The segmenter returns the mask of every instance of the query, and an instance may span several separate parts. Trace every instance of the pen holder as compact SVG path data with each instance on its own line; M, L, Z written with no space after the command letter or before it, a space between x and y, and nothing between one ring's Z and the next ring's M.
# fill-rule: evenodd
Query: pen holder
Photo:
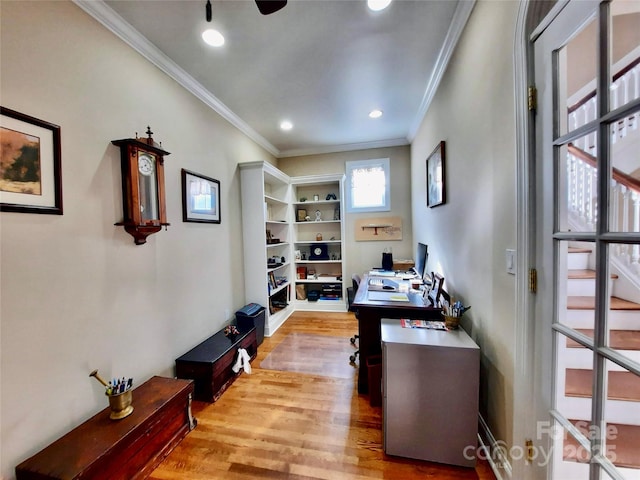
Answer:
M446 328L449 329L453 330L458 328L461 317L445 315L443 314L444 319Z
M133 412L132 399L132 390L130 389L122 393L107 395L109 399L109 404L111 409L110 418L113 420L119 420L125 418Z

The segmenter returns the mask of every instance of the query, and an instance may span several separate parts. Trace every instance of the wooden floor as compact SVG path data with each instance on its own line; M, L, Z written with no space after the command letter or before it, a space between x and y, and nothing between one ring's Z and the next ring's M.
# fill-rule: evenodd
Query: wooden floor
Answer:
M406 480L431 478L496 480L487 462L479 462L475 469L449 466L386 456L382 449L381 408L370 406L366 396L358 395L356 387L356 368L349 366L348 355L340 359L336 353L323 356L331 376L260 368L261 362L289 336L295 334L301 338L316 335L342 337L350 349L349 339L358 329L352 313L297 312L271 337L265 339L252 366L252 375L242 374L215 404L194 402L193 411L199 423L150 476L150 480L275 479L309 480L314 479L340 480L391 479ZM306 370L292 358L285 368ZM316 350L312 352L322 361L322 352Z

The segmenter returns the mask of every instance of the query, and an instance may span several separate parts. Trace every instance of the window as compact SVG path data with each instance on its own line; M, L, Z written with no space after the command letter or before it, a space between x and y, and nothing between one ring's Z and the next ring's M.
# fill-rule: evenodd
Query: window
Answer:
M346 162L346 168L347 186L346 190L347 200L347 212L365 212L386 211L390 211L390 185L389 158L377 159Z

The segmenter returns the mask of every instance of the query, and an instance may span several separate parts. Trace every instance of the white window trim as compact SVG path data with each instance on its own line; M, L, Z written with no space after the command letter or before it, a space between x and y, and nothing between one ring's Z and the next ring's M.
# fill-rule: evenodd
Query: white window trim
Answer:
M350 213L359 213L383 211L391 211L390 184L390 162L389 158L381 158L379 159L374 159L354 161L346 161L345 166L346 182L345 187L346 201L346 210ZM364 167L374 167L381 166L384 170L386 182L385 187L385 204L378 207L356 207L352 206L351 180L352 171Z

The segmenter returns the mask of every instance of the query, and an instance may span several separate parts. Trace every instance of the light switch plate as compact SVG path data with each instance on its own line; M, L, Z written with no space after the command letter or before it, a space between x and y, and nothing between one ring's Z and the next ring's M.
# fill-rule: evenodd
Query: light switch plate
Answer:
M516 251L513 249L506 249L506 267L507 273L514 275L516 274Z

